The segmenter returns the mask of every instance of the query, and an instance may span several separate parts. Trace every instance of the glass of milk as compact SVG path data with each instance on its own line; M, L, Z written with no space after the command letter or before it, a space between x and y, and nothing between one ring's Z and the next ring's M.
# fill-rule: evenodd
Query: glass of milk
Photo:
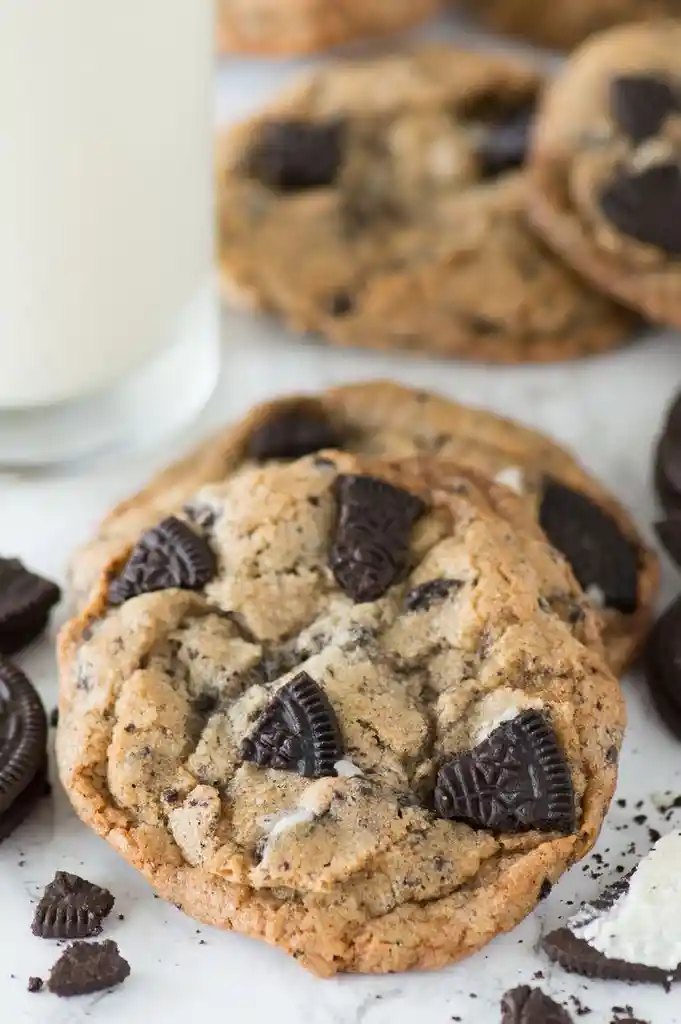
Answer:
M213 19L212 0L0 0L0 466L38 465L66 461L158 435L195 415L214 387L219 367L218 323L213 282Z

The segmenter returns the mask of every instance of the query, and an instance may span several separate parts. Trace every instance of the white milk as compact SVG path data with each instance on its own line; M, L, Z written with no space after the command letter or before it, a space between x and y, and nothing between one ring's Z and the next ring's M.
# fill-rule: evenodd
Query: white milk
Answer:
M27 408L78 398L111 386L206 321L212 270L212 79L213 25L211 0L0 0L0 409Z

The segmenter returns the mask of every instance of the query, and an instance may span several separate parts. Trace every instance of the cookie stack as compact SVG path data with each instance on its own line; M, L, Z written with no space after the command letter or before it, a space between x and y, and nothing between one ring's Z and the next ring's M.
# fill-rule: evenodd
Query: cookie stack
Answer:
M594 843L613 794L624 721L623 699L614 675L628 665L646 632L657 585L657 563L624 512L572 458L544 437L498 417L389 383L372 383L269 403L213 438L112 513L74 563L73 580L82 608L61 637L62 688L57 749L61 778L78 814L145 875L159 893L202 921L273 941L315 973L394 971L442 965L469 954L525 916L566 868Z

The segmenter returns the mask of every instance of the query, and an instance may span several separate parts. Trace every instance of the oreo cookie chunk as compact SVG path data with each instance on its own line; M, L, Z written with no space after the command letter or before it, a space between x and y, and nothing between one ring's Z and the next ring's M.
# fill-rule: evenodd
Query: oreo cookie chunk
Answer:
M569 833L575 829L575 805L570 770L553 731L541 713L529 710L496 728L487 738L470 752L459 755L446 763L438 773L434 797L435 810L441 818L465 822L474 827L489 829L498 832L515 832L533 829Z
M681 739L681 597L678 597L664 612L655 624L647 644L645 662L647 683L654 702L665 724Z
M47 983L48 990L57 996L68 997L90 994L115 987L121 984L130 975L130 967L126 960L121 957L117 944L110 941L88 943L84 941L73 942L64 952L52 968Z
M109 891L76 875L65 872L57 872L53 881L48 884L36 909L32 925L32 931L35 936L47 939L83 939L100 934L102 930L102 920L112 911L115 900Z
M0 840L7 838L32 810L38 800L48 792L47 773L47 722L45 710L37 692L24 673L5 659L0 657Z
M342 449L345 441L344 432L332 420L328 412L320 402L311 399L294 402L287 406L279 406L256 426L248 439L246 450L248 457L258 461L295 459L325 449Z
M506 992L502 998L501 1007L501 1024L572 1024L572 1019L566 1010L545 994L539 989L525 985Z
M583 493L572 489L556 480L546 478L539 513L539 521L552 544L566 557L585 592L597 592L604 606L625 614L635 614L638 604L639 552L636 546L622 531L618 523L598 504Z
M211 580L216 570L215 556L207 542L190 528L186 523L174 516L169 516L142 536L133 550L125 566L109 587L109 600L111 604L117 605L141 594L172 588L199 590Z
M61 591L57 585L26 568L21 561L15 558L0 558L0 654L13 654L22 649L40 636L47 626L51 609L60 601Z
M542 947L551 959L568 971L596 978L668 985L681 978L681 887L679 883L679 864L681 860L681 832L676 831L662 838L627 878L618 880L606 889L598 899L586 904L562 927L548 934L542 941Z

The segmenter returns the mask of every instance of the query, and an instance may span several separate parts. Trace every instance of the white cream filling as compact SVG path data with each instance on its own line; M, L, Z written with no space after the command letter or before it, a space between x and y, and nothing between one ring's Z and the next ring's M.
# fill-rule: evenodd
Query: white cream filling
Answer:
M515 719L524 711L530 709L540 710L543 706L542 701L536 698L531 698L522 691L508 688L502 688L484 697L479 703L475 713L474 724L474 741L476 745L480 744L503 723Z
M604 591L596 584L591 584L586 587L585 592L587 598L592 607L596 609L603 609L606 605L606 597Z
M521 468L517 466L507 466L494 477L495 482L503 485L520 495L525 494L525 489L524 474Z
M611 909L603 913L595 912L588 904L567 924L570 931L607 957L673 972L681 963L681 832L677 831L662 838L642 861L630 879L628 891L624 893Z
M341 759L334 764L337 776L349 778L363 776L363 771L349 759Z

